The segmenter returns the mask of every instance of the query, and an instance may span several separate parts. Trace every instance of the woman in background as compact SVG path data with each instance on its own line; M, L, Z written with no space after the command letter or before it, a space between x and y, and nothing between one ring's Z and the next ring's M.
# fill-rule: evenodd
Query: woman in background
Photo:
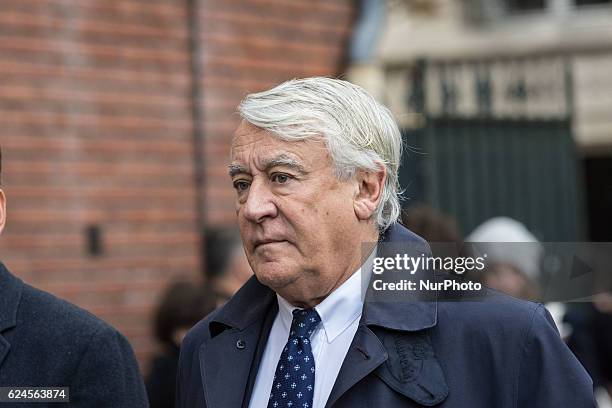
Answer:
M149 374L146 380L146 386L151 408L174 408L176 385L176 379L181 341L189 329L204 317L214 310L216 306L216 297L211 291L204 287L198 286L186 281L178 281L170 285L164 294L155 314L154 325L154 335L163 347L161 353L154 357Z

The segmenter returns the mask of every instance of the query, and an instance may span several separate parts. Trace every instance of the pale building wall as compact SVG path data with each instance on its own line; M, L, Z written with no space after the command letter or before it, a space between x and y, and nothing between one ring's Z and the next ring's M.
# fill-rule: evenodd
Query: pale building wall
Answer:
M484 3L490 17L475 23L470 21L465 6L470 1L448 0L430 0L434 4L433 11L425 13L416 13L400 1L387 2L387 17L374 58L366 69L362 63L358 75L350 78L361 84L390 105L400 120L410 121L415 119L403 104L405 80L388 68L409 64L419 58L477 58L481 56L544 55L571 56L573 68L575 105L575 136L579 145L586 149L608 145L612 147L612 23L612 6L594 6L578 10L572 7L569 0L549 0L548 10L528 14L509 16L496 12L493 0Z

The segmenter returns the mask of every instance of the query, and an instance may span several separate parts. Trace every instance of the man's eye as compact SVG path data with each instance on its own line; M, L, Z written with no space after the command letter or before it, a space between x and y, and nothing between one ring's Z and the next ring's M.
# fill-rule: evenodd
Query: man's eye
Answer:
M289 181L290 180L290 176L286 174L280 173L276 173L272 175L272 181L279 184L283 184Z
M245 191L248 189L249 185L248 181L240 180L233 183L235 189L239 192Z

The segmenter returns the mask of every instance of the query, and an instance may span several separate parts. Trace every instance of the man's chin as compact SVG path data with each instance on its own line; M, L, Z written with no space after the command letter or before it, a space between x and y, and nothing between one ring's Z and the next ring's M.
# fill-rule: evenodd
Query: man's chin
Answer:
M292 283L295 282L296 278L295 274L291 273L289 268L281 263L271 262L267 262L255 268L255 274L259 282L268 287L276 291L277 290L283 288Z

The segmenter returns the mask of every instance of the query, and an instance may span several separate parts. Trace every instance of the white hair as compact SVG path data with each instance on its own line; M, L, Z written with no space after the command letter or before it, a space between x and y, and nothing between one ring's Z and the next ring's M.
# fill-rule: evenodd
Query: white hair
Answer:
M382 196L375 213L375 221L380 232L385 230L398 219L400 212L398 172L402 150L402 137L391 112L360 87L346 81L321 77L288 80L269 90L247 95L239 105L238 111L242 118L251 124L274 134L282 140L291 141L304 140L310 138L323 138L330 153L336 175L341 180L351 179L359 170L372 171L379 171L382 165L386 170L387 176L382 191Z

